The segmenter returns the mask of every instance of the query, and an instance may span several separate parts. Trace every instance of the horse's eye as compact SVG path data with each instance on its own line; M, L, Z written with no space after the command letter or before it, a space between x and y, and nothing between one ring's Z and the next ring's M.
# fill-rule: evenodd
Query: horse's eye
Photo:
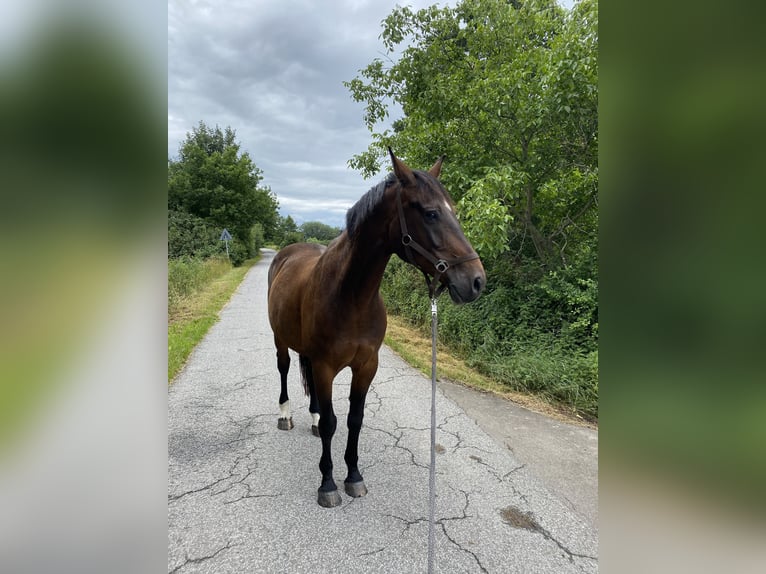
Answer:
M437 210L427 210L424 214L426 221L430 223L435 222L439 219L439 214Z

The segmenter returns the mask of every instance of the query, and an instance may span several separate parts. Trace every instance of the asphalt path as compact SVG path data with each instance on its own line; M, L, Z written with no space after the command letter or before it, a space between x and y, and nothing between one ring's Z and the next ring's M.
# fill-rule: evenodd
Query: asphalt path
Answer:
M344 502L331 510L318 506L320 440L312 435L308 399L303 394L295 354L288 383L295 427L292 431L277 430L279 379L266 305L266 276L274 251L264 250L264 257L254 266L168 391L168 572L187 574L195 572L225 573L266 572L410 573L427 571L430 381L386 347L381 348L379 369L368 394L359 447L359 465L370 493L354 500L340 490ZM435 573L577 573L598 571L598 536L594 492L597 432L566 425L534 415L508 411L487 397L444 383L437 392L436 524ZM350 371L346 368L334 381L334 407L339 421L332 448L336 482L342 485ZM560 437L551 451L539 436ZM556 457L563 458L562 469L556 470Z

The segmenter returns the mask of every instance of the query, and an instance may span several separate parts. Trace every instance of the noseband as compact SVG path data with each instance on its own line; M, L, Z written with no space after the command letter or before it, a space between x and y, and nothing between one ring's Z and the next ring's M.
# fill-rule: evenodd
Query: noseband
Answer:
M442 259L438 259L415 241L408 232L401 197L401 183L397 188L397 204L402 236L401 241L405 249L405 253L408 261L419 269L423 273L429 292L429 296L433 299L437 298L444 290L446 286L438 283L440 278L449 268L468 261L480 258L475 251L468 255L448 260ZM433 278L415 262L412 252L412 248L434 265L436 272Z

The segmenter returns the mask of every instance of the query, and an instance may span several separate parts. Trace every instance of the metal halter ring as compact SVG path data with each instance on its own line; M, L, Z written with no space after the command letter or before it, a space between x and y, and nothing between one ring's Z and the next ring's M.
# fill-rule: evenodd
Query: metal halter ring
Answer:
M410 245L412 241L412 239L410 235L408 234L406 234L402 236L402 244L406 246Z
M441 274L443 274L449 268L449 264L444 260L438 260L435 265L435 269Z

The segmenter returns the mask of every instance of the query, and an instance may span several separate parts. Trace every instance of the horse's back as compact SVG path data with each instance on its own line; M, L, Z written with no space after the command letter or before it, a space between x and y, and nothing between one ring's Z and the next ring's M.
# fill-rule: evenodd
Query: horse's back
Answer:
M317 262L326 248L319 244L299 243L288 245L276 254L270 266L268 277L268 310L270 323L276 337L298 352L302 350L303 345L300 339L302 320L302 307L306 285Z
M270 266L268 277L269 293L276 277L284 271L292 276L303 271L307 274L325 250L326 246L310 243L295 243L287 246L280 250L275 256Z

